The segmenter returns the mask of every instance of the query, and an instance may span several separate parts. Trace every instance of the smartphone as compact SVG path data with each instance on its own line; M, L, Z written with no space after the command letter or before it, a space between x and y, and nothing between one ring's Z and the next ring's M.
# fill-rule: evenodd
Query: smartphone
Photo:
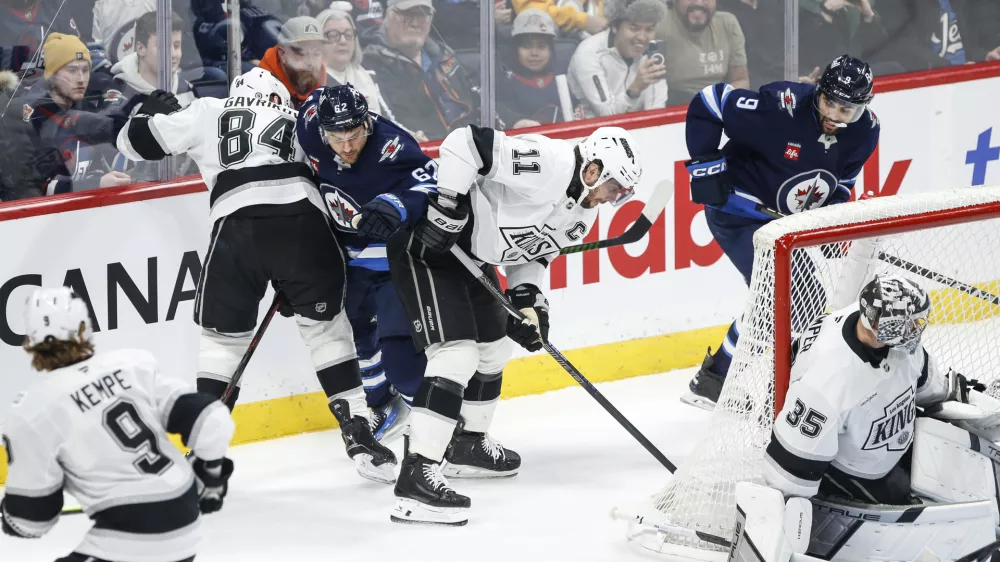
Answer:
M666 41L658 41L654 40L649 43L645 52L643 54L654 62L654 64L665 65L665 60L667 49Z

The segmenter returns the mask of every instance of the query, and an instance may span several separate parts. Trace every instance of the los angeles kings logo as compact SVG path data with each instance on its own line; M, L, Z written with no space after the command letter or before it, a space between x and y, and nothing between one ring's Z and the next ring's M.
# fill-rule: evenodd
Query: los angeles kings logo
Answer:
M910 387L884 408L885 415L873 422L863 450L875 450L883 447L890 451L904 451L910 444L915 416L914 388Z

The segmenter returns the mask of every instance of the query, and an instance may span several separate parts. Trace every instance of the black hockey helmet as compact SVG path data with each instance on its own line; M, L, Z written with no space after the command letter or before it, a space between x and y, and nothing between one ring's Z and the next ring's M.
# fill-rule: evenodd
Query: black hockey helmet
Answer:
M845 54L837 57L826 68L817 82L816 88L818 93L822 93L827 99L853 110L853 117L845 120L838 119L834 116L827 115L831 120L845 122L853 122L858 120L864 112L865 107L873 98L873 75L870 66L863 61ZM817 94L814 105L819 103Z
M902 348L912 353L917 349L923 332L927 325L930 311L930 298L924 289L910 279L896 275L878 275L862 288L859 300L862 324L868 329L876 333L877 341L890 346Z
M369 135L371 127L368 104L363 94L349 83L330 87L324 87L319 98L318 113L320 125L325 131L340 132L354 129L367 125Z

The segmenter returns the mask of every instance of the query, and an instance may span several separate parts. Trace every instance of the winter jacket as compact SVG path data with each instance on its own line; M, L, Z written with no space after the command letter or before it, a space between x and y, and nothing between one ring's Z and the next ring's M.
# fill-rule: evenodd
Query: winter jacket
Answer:
M572 96L582 104L584 117L607 116L665 107L667 98L667 84L665 78L650 85L634 100L625 92L637 73L639 60L626 61L612 44L611 30L607 29L581 42L571 60L567 79Z
M454 129L477 123L479 108L479 95L473 89L473 82L448 48L428 38L422 50L427 70L388 45L384 36L380 34L378 43L368 46L364 53L365 66L376 73L381 91L390 109L400 124L413 131L422 131L430 140L441 139Z
M325 65L321 68L320 79L313 87L309 88L307 92L301 94L295 91L294 87L280 63L277 51L279 47L275 46L267 50L260 62L260 68L264 69L270 72L284 84L290 93L294 107L297 109L307 100L312 91L318 88L326 86L328 81L328 75Z

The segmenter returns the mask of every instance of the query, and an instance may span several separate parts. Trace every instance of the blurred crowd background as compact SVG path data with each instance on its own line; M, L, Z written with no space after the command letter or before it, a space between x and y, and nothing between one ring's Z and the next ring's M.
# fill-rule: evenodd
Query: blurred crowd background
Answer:
M239 0L240 69L261 66L286 83L298 105L317 87L350 82L364 93L372 110L397 121L422 141L441 139L452 129L473 123L507 130L682 105L707 86L723 80L740 89L784 79L812 82L832 58L846 52L870 62L877 76L1000 60L1000 2L994 0L488 0L495 26L493 112L482 115L481 1L467 0ZM200 96L226 97L231 76L229 26L238 19L229 16L225 0L172 0L122 0L0 0L0 202L195 174L191 160L180 156L163 165L130 162L115 150L114 136L145 96L167 81L183 106ZM786 14L798 9L797 55L789 59ZM169 37L157 34L157 13L171 13ZM171 66L161 72L159 52L169 49Z

